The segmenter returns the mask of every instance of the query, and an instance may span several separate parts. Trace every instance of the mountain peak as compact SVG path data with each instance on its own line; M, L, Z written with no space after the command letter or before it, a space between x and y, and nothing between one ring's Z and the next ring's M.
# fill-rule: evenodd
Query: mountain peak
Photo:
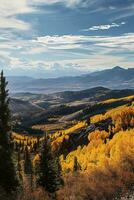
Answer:
M125 69L119 66L116 66L112 69L117 70L125 70Z

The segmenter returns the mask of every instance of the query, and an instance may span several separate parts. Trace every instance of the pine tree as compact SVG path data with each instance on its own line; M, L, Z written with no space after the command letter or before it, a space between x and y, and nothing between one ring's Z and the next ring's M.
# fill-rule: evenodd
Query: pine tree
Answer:
M91 119L89 117L86 121L88 127L91 123Z
M30 179L30 185L32 191L33 185L33 168L30 154L28 150L27 146L26 146L24 158L24 172L28 177L29 181Z
M0 77L0 186L7 192L5 193L10 193L14 190L16 190L17 185L18 187L18 182L16 176L12 159L12 155L10 147L10 132L11 134L10 116L9 103L8 90L6 90L7 83L2 70Z
M25 174L31 174L32 172L32 164L30 154L27 147L26 147L25 151L24 160L24 170Z
M81 170L81 168L80 163L79 165L76 155L74 158L74 162L73 171L75 172L79 170Z
M22 180L22 176L21 171L22 171L21 166L21 155L20 151L18 151L17 158L17 168L19 179Z
M60 166L58 156L53 152L52 151L50 141L47 135L46 133L43 146L41 152L39 167L38 174L39 172L38 184L44 188L49 194L55 194L56 191L59 190L59 189L63 183L61 176Z

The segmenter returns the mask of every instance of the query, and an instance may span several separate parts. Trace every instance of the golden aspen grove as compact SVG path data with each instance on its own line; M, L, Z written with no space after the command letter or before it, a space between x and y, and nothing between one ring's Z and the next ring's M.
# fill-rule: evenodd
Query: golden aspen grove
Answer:
M134 179L134 113L133 96L129 96L121 99L109 99L98 104L108 104L117 102L121 100L125 102L124 105L107 109L106 113L94 115L90 118L90 124L96 124L95 130L83 133L87 126L87 120L79 121L69 128L58 131L50 135L51 145L53 152L59 150L60 155L60 163L62 171L62 176L64 180L64 185L57 192L57 200L67 199L76 200L91 199L95 200L106 199L117 199L133 189ZM12 135L12 143L18 147L22 153L27 147L32 156L32 163L34 170L40 159L40 154L37 147L43 140L43 137L38 138L34 136L24 136L14 132ZM68 144L71 142L71 137L77 132L81 134L84 133L87 138L86 145L81 142L77 144L77 139L74 145L74 150L69 148ZM111 119L110 124L108 124L107 130L97 126L100 123L109 119ZM39 188L30 194L37 199L36 195L43 195L42 190ZM44 198L41 199L49 199L49 196ZM34 175L34 179L36 179L36 175ZM80 138L80 135L76 136ZM62 154L64 148L64 154ZM22 177L24 176L22 171Z

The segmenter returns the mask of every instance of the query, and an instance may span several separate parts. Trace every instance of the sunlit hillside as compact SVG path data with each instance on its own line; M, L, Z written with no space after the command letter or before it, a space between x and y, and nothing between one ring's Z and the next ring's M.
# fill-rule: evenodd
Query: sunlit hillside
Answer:
M84 145L79 145L76 150L72 151L65 157L62 154L61 159L61 163L63 172L66 178L66 185L64 189L64 194L70 194L73 199L77 199L77 195L79 194L79 199L83 199L89 197L92 199L101 199L105 198L112 199L116 196L120 195L120 192L124 192L130 189L134 183L134 125L134 107L126 105L127 106L121 106L107 111L105 114L93 116L91 119L91 123L98 123L111 117L112 121L109 127L108 131L104 130L94 130L93 132L89 132L88 137L88 144L83 146ZM69 185L73 182L71 189Z
M88 196L92 199L103 199L103 197L110 199L114 199L114 195L118 196L120 192L124 192L130 189L134 182L134 129L130 129L132 130L121 131L116 134L110 141L109 137L109 133L102 131L96 131L92 133L89 137L89 143L87 146L79 147L74 151L68 154L66 158L61 157L62 168L65 174L67 184L64 189L64 194L70 194L71 197L75 196L75 200L79 192L79 199L83 199L84 196ZM69 183L73 186L69 187ZM67 174L65 173L71 171L71 172ZM70 183L73 182L73 184Z
M80 199L78 200L89 199L97 200L104 199L112 199L117 198L129 191L132 190L134 182L134 115L133 96L129 96L121 99L109 99L98 104L101 105L108 105L107 110L102 114L92 115L81 121L77 121L74 125L64 130L58 131L50 135L51 144L53 151L58 151L60 155L60 162L65 183L64 187L59 190L57 194L58 199L68 199L68 197L73 200ZM33 166L36 167L40 159L40 156L38 152L38 148L44 139L44 136L40 137L24 135L20 135L19 133L12 133L12 139L13 143L19 145L22 151L27 147L32 153ZM119 102L126 102L121 105L115 107L115 103ZM64 198L62 197L64 193Z

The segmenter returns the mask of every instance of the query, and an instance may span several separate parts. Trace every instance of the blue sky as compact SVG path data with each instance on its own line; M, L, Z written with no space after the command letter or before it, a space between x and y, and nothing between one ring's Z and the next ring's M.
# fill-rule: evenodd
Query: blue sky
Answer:
M7 75L22 75L46 78L48 77L67 76L71 75L71 76L83 74L92 71L104 69L113 67L117 65L122 66L126 68L130 67L134 67L134 0L52 0L0 0L0 69L4 69Z

